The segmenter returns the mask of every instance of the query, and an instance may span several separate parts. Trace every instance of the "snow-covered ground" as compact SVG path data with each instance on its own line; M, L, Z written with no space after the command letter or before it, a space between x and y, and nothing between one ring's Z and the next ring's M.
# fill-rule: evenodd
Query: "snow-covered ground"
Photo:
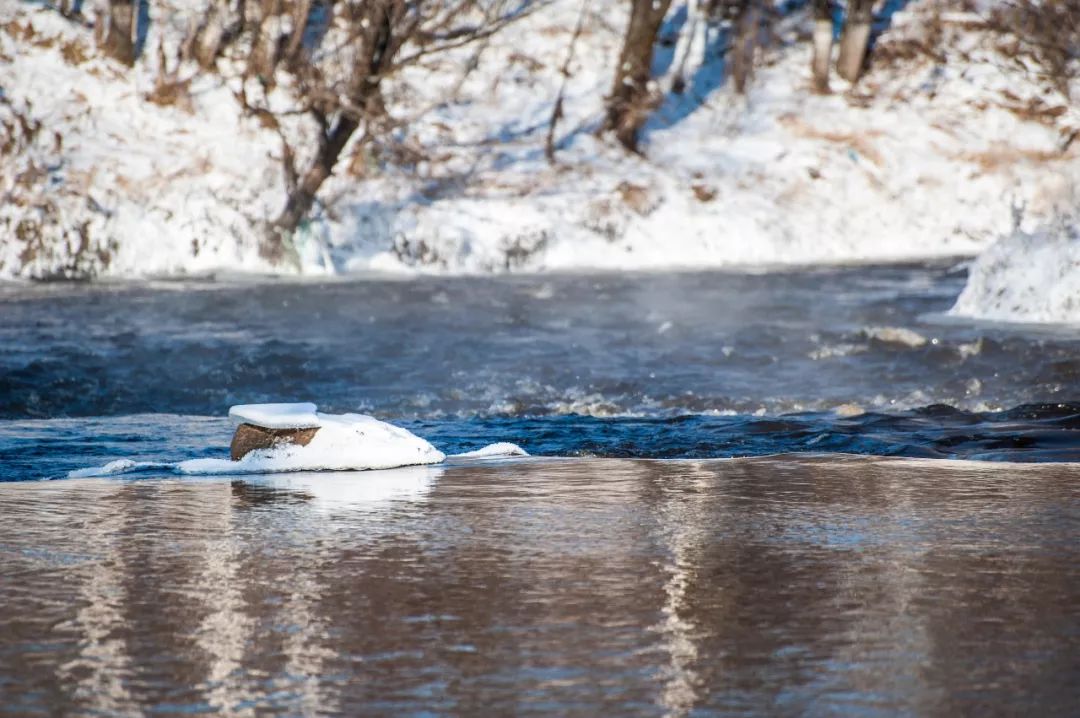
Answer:
M168 57L190 21L178 3L153 3L146 56L131 71L96 54L91 31L33 3L0 3L0 118L8 127L0 168L0 277L179 275L223 271L317 274L382 271L470 273L594 268L639 269L868 261L978 253L1011 231L1016 206L1024 206L1022 230L1031 233L1070 211L1080 183L1079 142L1066 142L1080 127L1080 110L1034 74L998 53L996 38L971 15L940 17L941 1L917 0L895 15L879 42L871 71L853 88L834 78L834 95L818 96L809 91L810 20L802 13L783 19L744 97L725 80L721 37L676 1L662 35L678 40L655 58L658 88L667 91L685 58L686 92L667 96L649 124L643 156L629 155L609 139L596 136L625 20L625 3L586 3L586 21L571 64L555 164L544 158L544 137L582 0L558 0L494 37L466 74L473 48L402 73L389 87L390 111L397 117L416 116L402 142L420 161L399 165L348 152L320 193L321 206L295 239L298 261L272 266L258 251L261 224L275 216L285 200L280 137L240 111L234 77L198 75L172 105L148 102L158 72L155 47L163 43ZM988 254L956 311L989 315L979 280ZM195 76L194 69L180 67L176 78Z

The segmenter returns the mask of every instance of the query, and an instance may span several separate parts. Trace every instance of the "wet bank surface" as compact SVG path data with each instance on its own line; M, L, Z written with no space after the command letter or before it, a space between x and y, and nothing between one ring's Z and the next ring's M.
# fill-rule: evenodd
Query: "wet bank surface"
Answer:
M1080 466L791 456L731 461L517 460L372 472L204 479L76 480L0 484L0 703L9 714L255 714L864 715L1074 715L1080 707L1080 615Z

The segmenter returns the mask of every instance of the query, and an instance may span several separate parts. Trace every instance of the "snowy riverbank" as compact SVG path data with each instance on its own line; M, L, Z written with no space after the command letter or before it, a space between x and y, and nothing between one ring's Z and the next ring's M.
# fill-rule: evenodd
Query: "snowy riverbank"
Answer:
M358 154L348 157L319 194L323 204L295 238L296 261L273 265L258 253L261 225L280 210L284 196L280 136L241 111L227 62L220 77L175 68L174 79L195 78L173 98L155 92L158 44L169 58L188 21L174 3L153 6L145 56L132 71L97 55L89 29L38 6L21 2L0 7L0 113L11 139L0 172L0 277L170 276L225 271L326 274L366 271L473 273L593 268L637 269L888 260L978 253L1011 230L1013 206L1025 206L1022 228L1030 232L1068 211L1080 184L1079 143L1067 141L1080 126L1080 111L1004 55L994 36L975 15L940 16L941 3L916 2L891 17L868 73L854 89L835 81L832 96L809 91L809 18L799 12L781 20L744 97L726 83L719 38L693 17L675 9L661 34L675 42L656 56L657 87L667 91L686 56L686 92L667 95L651 121L642 158L595 136L624 24L623 7L590 10L571 65L555 164L544 159L544 134L562 79L560 71L581 5L575 0L559 0L492 38L472 72L461 74L468 52L402 73L388 92L395 116L416 115L400 145L409 162ZM969 299L957 311L980 314ZM300 123L285 130L302 137Z

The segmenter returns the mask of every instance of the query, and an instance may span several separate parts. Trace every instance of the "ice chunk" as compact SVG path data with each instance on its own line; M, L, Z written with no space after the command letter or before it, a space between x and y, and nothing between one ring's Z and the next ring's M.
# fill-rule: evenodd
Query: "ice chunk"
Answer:
M453 455L450 458L474 459L479 458L510 457L512 456L525 457L530 455L516 444L505 442L498 442L486 446L476 450Z
M277 403L238 405L231 407L229 411L229 417L235 424L246 423L265 428L272 429L313 428L321 426L319 415L315 404L308 402L300 403Z
M885 327L869 327L863 330L866 337L885 343L897 344L913 348L918 348L927 344L928 340L924 336L913 330L905 328L884 326Z
M951 315L998 321L1042 323L1080 324L1080 216L1071 220L1041 228L1031 234L1018 230L1000 240L980 255L971 267L965 288L950 311Z

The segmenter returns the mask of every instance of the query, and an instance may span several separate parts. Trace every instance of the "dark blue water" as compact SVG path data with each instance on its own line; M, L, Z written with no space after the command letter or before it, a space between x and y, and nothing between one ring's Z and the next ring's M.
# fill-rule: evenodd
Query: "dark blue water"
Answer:
M324 411L362 411L407 426L450 453L506 439L536 454L609 457L700 458L814 452L1025 461L1072 461L1080 457L1080 329L981 324L944 317L964 282L963 267L936 264L803 270L759 275L717 273L592 275L255 284L236 281L132 284L0 285L0 480L42 478L117 458L173 460L223 454L231 431L222 418L233 403L312 400Z

